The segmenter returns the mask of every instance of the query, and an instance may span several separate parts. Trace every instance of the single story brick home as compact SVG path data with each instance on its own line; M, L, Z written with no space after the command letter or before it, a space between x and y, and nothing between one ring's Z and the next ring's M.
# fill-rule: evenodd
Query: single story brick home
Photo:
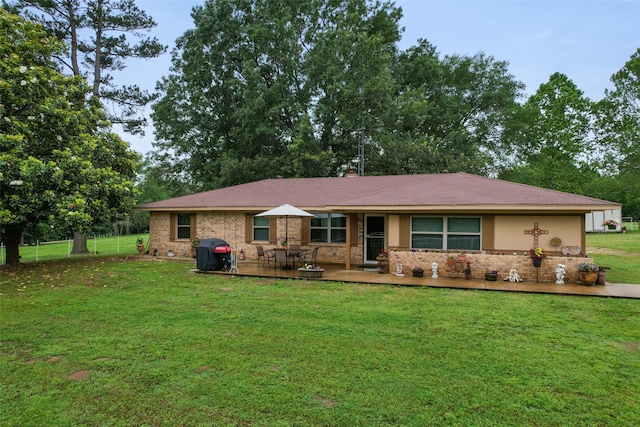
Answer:
M216 237L224 240L248 259L257 258L257 245L267 248L279 246L288 234L288 243L319 248L317 263L344 263L347 270L377 263L376 257L383 248L389 251L391 272L400 264L409 269L420 262L427 271L437 261L444 270L448 253L466 252L471 258L475 275L491 269L506 274L510 268L528 269L531 262L525 254L533 247L542 247L551 259L556 256L569 266L585 260L575 255L585 253L585 213L620 209L620 205L612 202L464 173L441 173L391 176L359 176L351 174L341 177L269 179L141 205L135 209L150 211L150 247L163 255L170 250L178 256L189 254L191 239ZM316 217L268 218L254 215L284 204L289 204L311 213ZM549 280L554 279L555 260L547 262L543 274Z

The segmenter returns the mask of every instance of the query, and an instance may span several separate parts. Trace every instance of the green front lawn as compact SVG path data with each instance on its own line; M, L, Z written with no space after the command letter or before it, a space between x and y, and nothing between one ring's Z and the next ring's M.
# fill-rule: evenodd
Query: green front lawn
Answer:
M256 279L193 274L180 262L95 259L64 260L0 273L1 331L0 346L1 396L0 426L142 425L227 426L423 426L427 425L494 426L640 425L640 305L634 300L316 282Z
M80 256L101 255L133 255L137 254L136 242L138 238L142 238L146 245L149 235L147 234L141 234L139 235L130 235L94 238L90 236L87 240L87 248L90 254ZM19 250L22 263L58 259L68 258L74 241L64 241L47 243L47 242L36 245L24 246L20 246ZM3 246L0 250L0 258L3 264L6 260L6 248Z
M606 279L608 282L619 283L640 284L640 232L634 231L625 234L619 233L588 233L586 237L587 253L598 265L610 267L606 274Z

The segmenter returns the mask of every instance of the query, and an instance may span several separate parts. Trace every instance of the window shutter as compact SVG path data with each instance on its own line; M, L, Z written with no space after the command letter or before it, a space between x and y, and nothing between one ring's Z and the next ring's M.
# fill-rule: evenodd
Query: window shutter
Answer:
M269 243L273 245L277 245L278 244L277 239L277 218L273 217L270 220L269 228L270 234L269 239Z
M171 241L175 241L176 237L177 221L177 214L175 213L170 213L169 224L169 240Z
M253 239L253 219L254 215L250 213L246 213L245 216L245 243L251 243Z
M492 250L496 249L495 246L495 216L483 216L482 219L482 227L481 225L482 234L481 249L486 250Z
M310 218L301 218L301 245L303 246L307 246L309 245L310 231Z
M191 214L190 215L190 239L195 239L197 236L197 214L193 213Z
M399 215L399 246L402 248L411 248L410 241L410 215Z

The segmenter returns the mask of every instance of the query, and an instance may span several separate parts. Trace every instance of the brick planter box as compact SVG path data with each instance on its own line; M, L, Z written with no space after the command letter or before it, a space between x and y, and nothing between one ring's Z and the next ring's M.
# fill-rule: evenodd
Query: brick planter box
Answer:
M493 255L477 253L468 253L466 261L470 262L471 278L485 280L485 272L494 270L498 272L496 280L502 280L509 274L509 270L515 268L522 279L526 281L536 281L548 283L556 281L555 270L558 264L564 264L566 273L564 279L565 283L577 283L579 279L577 264L587 262L593 262L591 258L575 256L547 256L542 262L539 268L534 267L531 258L523 253L507 255ZM433 262L438 263L438 275L442 277L449 277L453 267L447 266L447 257L455 252L450 253L418 251L392 250L389 255L389 270L395 272L398 263L402 264L404 274L411 274L413 267L417 265L429 270Z

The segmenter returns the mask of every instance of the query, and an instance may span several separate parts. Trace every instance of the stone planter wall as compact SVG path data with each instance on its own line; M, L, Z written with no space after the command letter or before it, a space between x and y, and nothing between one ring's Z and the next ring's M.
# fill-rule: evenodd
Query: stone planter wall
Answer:
M515 268L521 278L526 281L536 281L536 269L528 255L521 254L513 255L493 255L468 253L467 260L470 264L472 278L484 280L486 271L498 270L498 280L503 280L509 273L510 269ZM400 251L391 251L389 258L389 271L396 273L397 263L402 263L403 273L410 276L415 266L420 266L426 271L431 271L432 262L438 262L438 276L443 277L450 277L452 268L446 264L448 253ZM580 280L577 268L578 263L593 262L592 258L572 256L548 256L543 261L538 270L538 281L543 282L556 282L555 270L558 264L565 264L565 272L564 283L576 283ZM464 272L458 272L458 277L464 277Z

